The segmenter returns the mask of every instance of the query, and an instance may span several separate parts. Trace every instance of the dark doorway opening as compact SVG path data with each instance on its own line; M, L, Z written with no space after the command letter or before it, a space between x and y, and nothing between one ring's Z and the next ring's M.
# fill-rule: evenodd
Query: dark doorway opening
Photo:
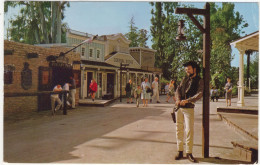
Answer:
M87 97L90 97L90 93L89 90L90 92L89 87L93 78L93 72L87 72Z
M107 73L107 94L111 95L113 99L114 97L114 73Z
M65 82L71 83L69 77L73 75L73 70L72 66L61 63L50 63L50 67L39 67L39 82L38 87L39 91L52 91L55 86L59 84L62 86L63 86ZM38 97L38 111L46 110L50 110L51 109L51 105L50 94L46 93L47 94L39 94Z

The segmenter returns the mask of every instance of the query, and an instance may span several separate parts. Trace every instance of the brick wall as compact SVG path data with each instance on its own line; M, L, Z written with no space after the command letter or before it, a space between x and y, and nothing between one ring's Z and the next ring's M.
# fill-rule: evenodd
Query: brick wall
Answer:
M45 48L37 46L26 44L9 41L5 40L4 43L4 50L12 50L14 54L10 55L4 55L4 65L10 65L15 67L15 70L13 72L13 80L12 84L4 84L4 93L29 93L38 91L38 82L39 76L38 74L40 65L48 68L49 64L46 60L46 56L53 55L58 56L61 52L65 52L69 49L63 47L59 47ZM15 112L23 110L28 111L37 111L37 96L26 96L24 97L8 97L4 98L4 112ZM21 83L21 73L24 67L24 62L26 62L29 64L29 68L32 72L32 85L30 89L26 90L22 88ZM69 63L71 64L75 61L80 61L80 57L79 53L71 52L65 56L69 58ZM37 53L39 57L35 58L27 58L27 53ZM79 97L79 92L76 93L77 102Z
M37 96L26 96L24 97L4 97L4 109L5 115L8 115L17 112L28 112L37 111L38 106L37 105Z

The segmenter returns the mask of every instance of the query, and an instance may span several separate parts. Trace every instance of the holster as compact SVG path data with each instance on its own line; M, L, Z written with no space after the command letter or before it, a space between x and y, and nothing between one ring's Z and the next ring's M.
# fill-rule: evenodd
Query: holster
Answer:
M180 108L194 108L195 106L195 105L191 103L187 103L187 104L184 105L186 106L180 106Z
M175 112L177 112L180 107L179 106L175 106L173 109L173 113L172 111L171 115L174 123L176 123L176 117Z

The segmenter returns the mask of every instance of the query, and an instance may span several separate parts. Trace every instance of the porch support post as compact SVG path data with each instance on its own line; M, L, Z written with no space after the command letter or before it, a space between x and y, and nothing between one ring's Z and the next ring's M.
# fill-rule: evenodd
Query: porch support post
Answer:
M239 77L238 92L238 97L237 106L240 106L241 107L245 105L244 102L244 87L245 89L244 84L244 58L245 50L243 49L238 49L239 51L240 56L239 61Z

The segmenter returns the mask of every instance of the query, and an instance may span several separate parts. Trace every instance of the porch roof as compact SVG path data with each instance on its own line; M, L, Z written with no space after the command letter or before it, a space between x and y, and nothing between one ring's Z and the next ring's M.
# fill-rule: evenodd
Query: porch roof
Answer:
M232 45L236 48L240 50L250 50L259 51L259 31L257 31L255 32L240 38L230 43L230 45Z
M105 62L94 61L88 60L81 60L81 63L87 65L99 66L102 67L102 66L106 67L110 67L116 69L120 68L119 67L109 64Z

